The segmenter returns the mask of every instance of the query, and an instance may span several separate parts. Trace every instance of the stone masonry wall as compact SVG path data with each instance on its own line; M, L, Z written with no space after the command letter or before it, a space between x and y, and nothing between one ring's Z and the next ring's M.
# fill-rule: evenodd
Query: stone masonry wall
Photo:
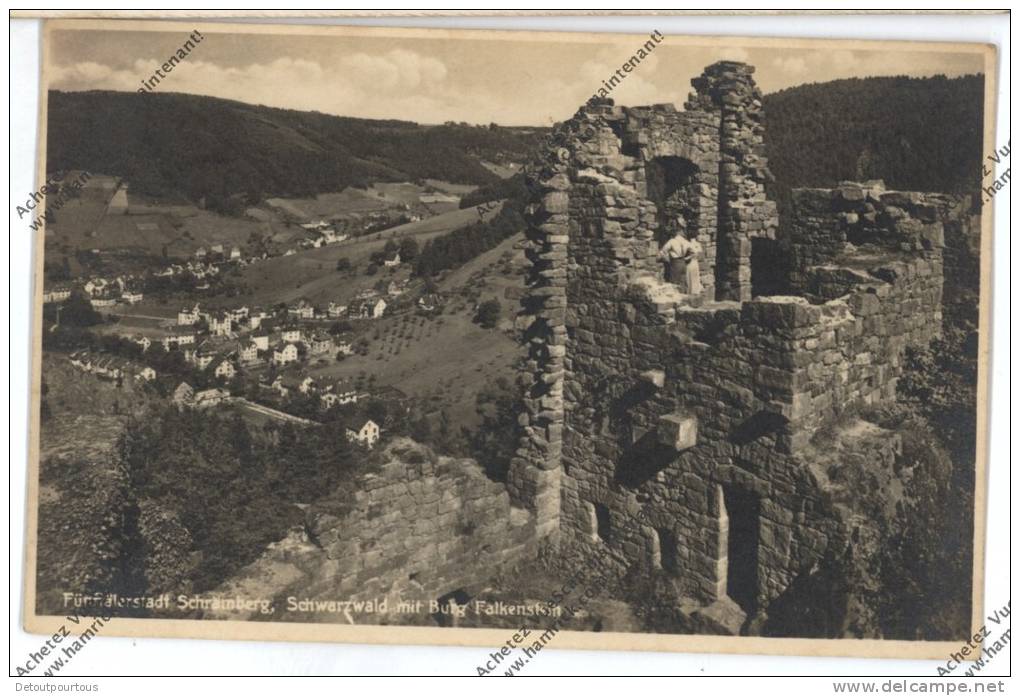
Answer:
M763 194L768 169L762 153L760 99L748 66L722 62L706 69L682 113L667 105L628 109L606 103L585 107L554 131L547 156L528 172L534 196L528 233L532 269L522 311L534 383L525 403L521 443L508 478L512 498L537 513L539 534L587 546L611 566L656 568L672 576L678 599L709 607L734 606L760 614L827 553L841 554L853 529L812 444L812 438L857 405L893 398L905 347L926 345L941 330L941 220L952 203L946 196L880 191L877 183L795 193L788 274L796 296L751 298L750 239L775 235L775 206ZM655 255L677 214L693 226L705 252L701 260L706 292L694 297L665 282ZM899 442L878 432L869 435L868 449L894 459Z
M691 97L687 105L688 110L703 110L719 117L720 176L717 274L718 282L717 298L723 300L745 300L751 298L751 239L755 237L774 238L778 225L775 203L766 199L765 185L769 175L765 154L762 94L752 80L753 66L731 62L720 62L708 67L700 77L691 82L697 91Z
M318 505L309 511L307 527L310 538L323 547L330 567L329 577L322 578L324 595L349 599L430 600L462 588L475 589L489 580L497 569L536 554L534 519L527 511L511 506L505 486L488 478L474 460L437 457L428 448L402 437L391 442L382 454L385 463L379 473L365 477L349 510L334 510Z

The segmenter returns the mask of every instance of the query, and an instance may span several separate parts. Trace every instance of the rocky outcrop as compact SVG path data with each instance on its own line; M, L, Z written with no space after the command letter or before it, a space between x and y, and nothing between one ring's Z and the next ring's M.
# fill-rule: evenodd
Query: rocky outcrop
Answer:
M536 551L534 518L525 510L512 507L506 487L489 479L474 460L436 456L430 449L405 438L396 438L381 453L383 464L378 472L364 477L351 503L338 509L326 502L312 506L307 512L307 535L324 550L329 577L322 589L333 596L354 599L390 598L394 601L436 598L449 592L485 583L502 566L525 558ZM314 588L308 596L317 596Z

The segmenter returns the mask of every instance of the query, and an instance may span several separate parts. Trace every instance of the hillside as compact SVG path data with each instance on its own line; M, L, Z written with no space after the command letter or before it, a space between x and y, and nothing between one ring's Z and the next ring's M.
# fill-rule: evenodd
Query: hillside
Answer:
M841 180L883 179L890 189L967 193L977 191L981 177L984 78L980 74L951 79L939 76L930 78L884 77L840 80L794 87L764 96L766 153L776 182L772 192L783 211L790 188L802 186L829 187Z
M314 302L350 301L357 292L376 283L380 277L363 275L364 267L372 253L383 250L387 241L415 238L421 246L431 239L482 220L491 220L498 212L498 206L486 211L473 207L452 211L419 221L398 226L339 244L299 252L289 256L274 257L244 270L244 282L251 291L250 297L253 302L268 304L292 302L304 297ZM336 273L335 266L339 258L345 258L363 271L353 277Z
M411 122L358 119L252 105L215 98L181 94L143 94L106 91L74 92L49 92L48 170L81 169L107 173L130 180L133 191L164 201L204 201L212 209L228 211L266 196L299 197L382 181L411 181L429 178L476 186L497 181L500 177L481 162L520 162L537 143L533 129L457 125L425 126Z
M54 91L49 94L48 170L84 168L129 180L133 192L164 202L204 202L213 210L238 214L243 206L271 196L298 198L367 184L432 179L485 188L465 199L463 206L505 197L519 187L518 180L499 182L532 156L546 130L458 124L423 126L412 122L359 119L251 105L215 98L181 94L142 94L101 91L67 93ZM956 192L976 190L980 179L983 75L956 78L879 77L800 85L765 96L766 146L775 181L773 194L783 206L789 189L798 186L830 186L843 179L883 178L891 188Z

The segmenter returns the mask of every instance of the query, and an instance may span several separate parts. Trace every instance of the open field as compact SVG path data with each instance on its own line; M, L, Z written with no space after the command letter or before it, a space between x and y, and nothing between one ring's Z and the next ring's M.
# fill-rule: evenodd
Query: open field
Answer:
M440 290L445 293L455 293L465 288L476 294L479 302L491 299L497 299L503 307L503 318L511 317L517 311L518 305L516 298L508 298L506 294L516 295L524 290L524 278L523 271L527 262L523 250L518 247L524 239L523 231L508 238L492 249L482 254L449 273L438 284Z
M362 335L370 341L368 355L351 355L341 362L310 369L312 375L354 381L360 374L375 375L377 386L395 386L409 395L427 399L430 407L436 410L447 409L453 421L469 427L476 423L475 396L498 376L513 378L514 363L524 354L523 348L502 329L508 328L517 309L517 301L505 299L506 288L524 289L520 265L524 262L523 252L514 247L523 239L523 234L517 234L447 275L438 285L448 300L443 314L434 318L413 314L387 317L370 323ZM475 303L497 298L503 308L500 329L484 329L472 321Z
M429 179L424 186L410 182L376 183L365 189L348 187L341 191L320 194L313 198L270 198L258 208L261 220L221 215L183 202L159 203L128 193L128 211L108 213L107 206L115 184L114 177L95 175L96 184L86 195L68 202L47 227L47 261L54 262L78 249L116 250L127 249L146 255L176 259L192 258L198 248L221 244L228 249L234 246L242 248L255 236L286 247L295 244L307 234L293 222L319 219L356 221L360 216L384 212L396 215L404 212L436 217L450 213L459 213L457 202L421 202L422 197L434 191L459 197L472 190L474 186ZM435 227L396 229L394 233L399 236L452 229L457 216L437 222Z
M117 387L115 382L84 373L72 366L64 353L48 352L43 359L42 372L47 391L45 399L56 421L64 414L81 413L82 404L88 404L89 415L117 416L135 413L140 406L153 398L129 379L124 379L121 387Z
M471 312L465 311L436 317L409 315L388 317L375 321L366 334L370 341L370 350L366 356L352 355L340 362L321 367L311 367L308 372L317 378L341 379L354 382L360 373L376 376L375 386L393 386L411 396L427 399L431 408L448 410L454 422L467 426L475 425L475 396L498 376L512 377L511 366L523 351L515 341L500 331L481 328L471 321Z
M321 193L312 198L272 198L267 201L269 208L283 211L293 217L305 220L320 218L325 220L398 209L422 210L421 197L430 193L426 187L410 182L377 182L365 188L348 187L338 192ZM456 184L440 180L430 179L425 182L427 186L447 194L461 196L475 189L474 185ZM455 209L457 204L449 204Z
M271 258L243 269L243 282L252 288L253 293L242 301L266 305L281 302L292 302L304 297L314 302L321 302L331 300L346 302L356 295L359 290L370 287L383 278L406 277L406 270L401 269L398 274L388 275L381 271L377 275L369 276L364 273L364 267L372 253L383 249L387 241L413 237L421 245L432 238L470 224L479 220L479 206L454 211L416 222L409 223L342 243L320 248L301 251L289 256ZM348 258L359 270L353 274L336 272L336 261L341 258ZM487 221L498 212L499 206L481 214Z
M503 164L499 164L483 160L479 163L491 172L504 179L509 178L520 171L520 166L516 165L512 167Z

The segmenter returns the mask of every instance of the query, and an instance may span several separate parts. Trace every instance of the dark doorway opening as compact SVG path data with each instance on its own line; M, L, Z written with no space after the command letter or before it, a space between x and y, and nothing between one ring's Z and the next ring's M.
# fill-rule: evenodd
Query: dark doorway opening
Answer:
M695 164L685 158L677 157L659 157L647 162L646 169L647 198L656 204L658 221L658 233L656 241L660 245L675 234L678 218L682 217L691 231L699 228L698 211L698 190L695 184L695 177L699 170Z
M604 505L596 503L595 506L597 536L604 542L607 543L610 541L611 528L611 521L609 509Z
M678 546L678 541L675 533L670 529L655 529L658 538L660 557L660 565L663 570L675 574L679 572Z
M778 241L766 238L751 238L751 291L753 297L779 295L786 294L786 265L788 260Z
M727 580L727 595L748 614L752 614L756 606L758 579L758 560L760 517L760 501L753 493L734 487L724 487L723 496L725 511L729 521Z

